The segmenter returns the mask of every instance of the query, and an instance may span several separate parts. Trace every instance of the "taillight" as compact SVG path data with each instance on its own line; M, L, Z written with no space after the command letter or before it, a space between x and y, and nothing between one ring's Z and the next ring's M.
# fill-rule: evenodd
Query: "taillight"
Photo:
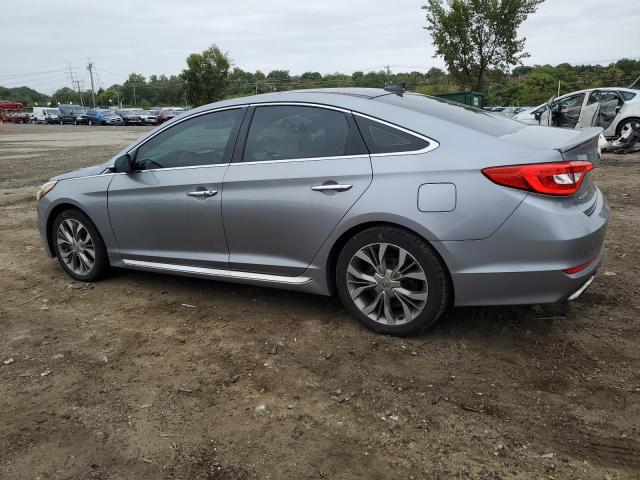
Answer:
M572 161L568 162L548 163L491 167L483 169L482 173L493 182L500 185L548 195L571 195L578 191L584 179L586 173L593 169L592 163L584 161Z

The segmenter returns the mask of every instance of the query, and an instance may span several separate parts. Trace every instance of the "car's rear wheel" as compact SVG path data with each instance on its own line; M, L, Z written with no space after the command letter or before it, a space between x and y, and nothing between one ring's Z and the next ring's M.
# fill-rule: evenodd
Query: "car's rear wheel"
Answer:
M617 138L621 137L624 134L631 130L634 123L636 124L640 124L640 118L630 118L624 120L618 125L617 130Z
M433 324L440 316L448 305L450 294L449 282L444 265L428 243L411 233L397 227L373 227L359 233L346 243L339 255L336 267L336 282L338 293L347 310L363 324L376 332L394 335L407 335L417 333Z
M54 252L64 270L75 279L86 282L94 281L105 275L109 268L109 261L104 243L97 229L88 217L82 212L76 209L68 209L60 213L53 222L52 233Z

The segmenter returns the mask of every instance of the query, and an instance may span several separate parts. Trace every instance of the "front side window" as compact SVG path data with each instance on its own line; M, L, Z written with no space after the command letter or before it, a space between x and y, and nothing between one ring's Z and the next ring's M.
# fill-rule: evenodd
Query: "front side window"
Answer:
M343 156L347 153L349 138L349 124L345 113L324 108L292 105L293 106L268 106L256 107L248 134L244 154L244 161L266 161L323 157Z
M184 167L225 163L229 162L236 132L242 117L242 109L232 109L197 116L179 123L160 133L138 148L135 156L136 168L142 170L150 169Z
M553 126L573 129L577 125L585 98L585 92L577 95L557 100L552 107L552 122Z
M368 149L371 154L377 154L418 151L425 149L430 145L428 141L399 129L368 118L355 115L356 121L364 139Z

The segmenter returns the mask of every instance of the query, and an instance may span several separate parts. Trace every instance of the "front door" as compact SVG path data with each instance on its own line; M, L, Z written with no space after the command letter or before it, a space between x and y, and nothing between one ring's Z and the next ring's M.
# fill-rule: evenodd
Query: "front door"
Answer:
M221 215L222 181L227 170L244 109L236 108L194 116L177 123L157 134L137 148L135 154L136 172L115 174L108 191L108 205L111 224L123 259L155 263L220 268L228 268L228 252Z
M295 276L304 272L330 233L372 182L372 170L369 155L350 113L327 108L292 104L255 107L243 151L236 162L231 164L225 178L222 202L223 217L229 248L231 268L242 271Z
M585 128L595 126L598 119L600 108L600 102L601 92L598 90L594 90L588 95L586 105L582 109L576 129L577 128Z

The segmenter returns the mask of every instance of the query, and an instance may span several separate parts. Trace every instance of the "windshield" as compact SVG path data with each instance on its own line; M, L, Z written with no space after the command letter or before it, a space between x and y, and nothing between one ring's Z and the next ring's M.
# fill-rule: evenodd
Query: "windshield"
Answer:
M47 114L54 115L54 114L56 115L60 113L61 112L57 109L53 109L49 108L51 109L45 109L45 111Z
M440 98L411 93L406 93L402 96L393 94L376 98L376 100L408 109L447 121L497 137L516 132L527 127L521 123L503 116L496 116L477 108L472 107L453 102Z

